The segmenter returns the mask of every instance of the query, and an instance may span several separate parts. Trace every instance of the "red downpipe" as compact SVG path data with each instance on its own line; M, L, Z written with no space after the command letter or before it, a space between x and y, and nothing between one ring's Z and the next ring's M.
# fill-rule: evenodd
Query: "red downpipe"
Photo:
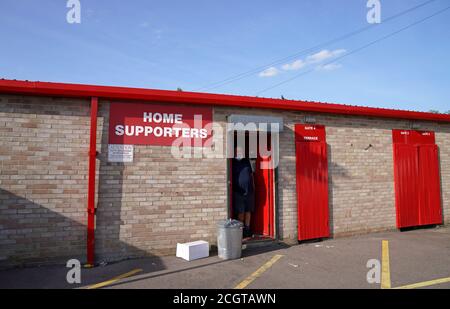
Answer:
M87 210L88 214L87 235L87 262L88 266L94 266L94 254L95 232L95 188L96 158L97 154L96 147L97 120L98 104L98 97L91 97L91 111L90 118L91 116L90 137L89 162L88 185L88 205Z

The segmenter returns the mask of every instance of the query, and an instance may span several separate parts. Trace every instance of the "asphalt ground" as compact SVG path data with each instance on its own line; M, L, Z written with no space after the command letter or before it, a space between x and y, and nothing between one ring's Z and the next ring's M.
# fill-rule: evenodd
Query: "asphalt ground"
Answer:
M216 255L189 262L173 256L128 260L91 268L81 268L81 283L69 284L65 278L70 269L63 265L8 269L0 271L0 288L79 288L132 289L136 288L201 289L207 288L220 289L238 288L242 289L353 288L371 289L390 288L450 288L450 227L435 227L437 228L410 230L405 232L395 231L306 243L290 246L275 244L268 247L244 249L242 259L223 261ZM373 283L368 283L367 276L370 270Z

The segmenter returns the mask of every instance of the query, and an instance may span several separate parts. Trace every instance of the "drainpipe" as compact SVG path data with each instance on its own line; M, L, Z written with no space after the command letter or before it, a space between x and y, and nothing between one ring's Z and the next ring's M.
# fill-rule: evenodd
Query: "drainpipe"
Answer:
M88 185L88 194L87 198L88 204L87 211L88 215L87 224L87 267L94 267L94 254L95 232L95 190L96 158L97 154L96 147L97 120L98 102L98 98L92 96L91 101L91 111L90 118L91 116L90 137L89 160Z

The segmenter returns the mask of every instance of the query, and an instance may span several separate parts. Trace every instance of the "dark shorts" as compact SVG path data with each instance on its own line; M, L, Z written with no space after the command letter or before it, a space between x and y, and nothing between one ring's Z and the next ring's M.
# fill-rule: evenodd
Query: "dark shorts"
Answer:
M254 194L255 193L245 196L237 192L233 192L233 202L232 200L233 208L234 212L237 214L248 212L253 212L255 207Z

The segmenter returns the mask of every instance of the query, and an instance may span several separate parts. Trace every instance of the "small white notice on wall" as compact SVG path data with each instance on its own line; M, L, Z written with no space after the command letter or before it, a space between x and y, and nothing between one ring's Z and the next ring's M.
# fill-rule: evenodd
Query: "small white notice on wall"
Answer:
M133 162L133 160L134 146L132 145L112 144L108 144L108 161L111 162Z

